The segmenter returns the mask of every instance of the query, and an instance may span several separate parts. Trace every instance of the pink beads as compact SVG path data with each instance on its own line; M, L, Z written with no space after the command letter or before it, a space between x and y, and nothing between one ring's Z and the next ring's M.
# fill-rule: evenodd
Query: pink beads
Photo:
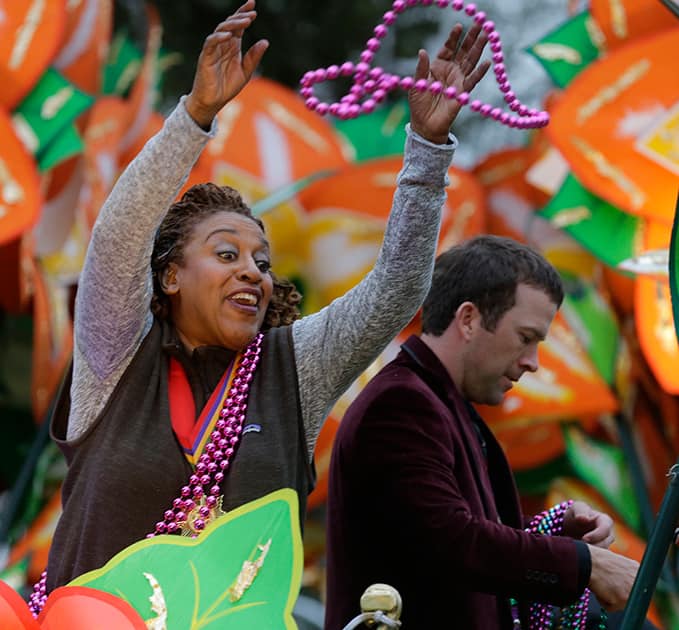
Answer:
M373 99L367 99L366 101L362 103L361 108L361 112L364 113L370 113L374 111L377 105L376 101Z
M414 79L411 77L405 77L400 80L400 86L405 90L409 90L413 87L414 83Z
M427 90L429 85L427 80L425 79L420 79L415 82L414 87L418 92L423 92Z
M549 121L549 114L533 110L522 105L511 88L504 63L501 40L493 21L473 3L465 4L463 0L394 0L392 8L383 15L382 22L373 29L374 36L368 40L357 64L347 61L340 65L306 72L302 78L300 92L308 108L322 116L329 115L343 119L349 119L373 112L380 103L385 100L389 92L398 89L408 91L414 89L422 93L428 91L435 95L442 95L448 99L455 99L462 106L470 104L470 109L512 128L528 129L546 126ZM380 68L371 66L373 60L389 30L401 13L419 4L426 6L434 5L443 9L449 7L456 11L463 12L482 28L488 39L491 52L494 73L499 90L510 111L518 114L514 115L476 100L470 101L469 94L452 86L446 86L439 82L387 74ZM353 76L353 83L348 94L335 103L323 103L314 94L314 85L329 80L334 80L340 76ZM244 379L251 379L253 375L246 375Z
M525 531L532 533L553 536L563 534L564 517L574 501L569 500L548 509L533 517ZM587 588L577 602L561 609L560 615L561 619L559 627L567 627L576 630L584 630L587 626L587 612L589 605L590 591ZM547 630L553 626L551 606L538 603L531 603L529 611L528 630ZM519 621L518 611L513 611L515 622Z
M354 70L354 64L349 61L345 61L340 67L340 74L343 76L348 76L352 74Z
M37 618L45 603L47 598L46 588L47 574L44 570L39 580L33 587L33 591L30 596L28 604L34 618Z
M397 17L395 13L391 11L389 11L384 14L383 19L384 24L387 26L391 25L396 21L396 17Z
M148 537L168 533L174 533L186 525L194 532L200 532L206 527L212 510L218 505L218 497L221 491L220 485L231 462L245 419L245 412L250 384L259 361L263 336L260 333L246 349L236 370L236 376L233 380L226 400L213 430L196 467L196 472L190 476L188 485L181 488L179 497L172 502L172 508L165 511L163 521L156 523L154 530ZM304 76L309 80L321 80L329 74L329 71L308 73ZM320 105L315 98L310 97L314 107ZM331 73L339 73L343 70L335 66Z

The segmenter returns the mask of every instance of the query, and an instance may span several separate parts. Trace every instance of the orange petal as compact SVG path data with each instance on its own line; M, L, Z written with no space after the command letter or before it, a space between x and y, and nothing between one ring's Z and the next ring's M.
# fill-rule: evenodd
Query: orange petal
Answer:
M86 587L70 586L58 588L51 593L44 608L39 617L41 630L91 630L95 628L105 628L109 630L147 630L145 623L136 611L122 599L105 592Z
M7 583L0 581L0 626L4 630L39 630L39 626L37 622L33 617L26 603L16 591L10 587Z
M57 50L63 36L66 18L66 0L48 0L44 2L37 0L3 3L3 18L0 22L0 83L2 87L0 94L0 105L9 110L13 109L30 91L47 68Z

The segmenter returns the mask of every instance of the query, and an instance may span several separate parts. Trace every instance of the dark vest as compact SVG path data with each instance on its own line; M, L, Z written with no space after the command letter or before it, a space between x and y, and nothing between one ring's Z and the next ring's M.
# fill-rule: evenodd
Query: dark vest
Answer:
M171 427L168 402L168 355L163 350L168 328L156 321L94 424L77 440L67 442L65 438L70 405L70 376L62 389L52 421L52 436L65 454L69 467L62 489L63 513L55 531L48 562L48 589L52 590L84 573L102 566L117 553L152 531L192 473ZM223 509L228 511L281 488L292 488L299 496L301 523L305 510L307 496L313 485L313 473L308 457L300 406L291 327L273 328L264 335L262 357L251 386L245 425L257 425L243 435L222 486L224 500Z

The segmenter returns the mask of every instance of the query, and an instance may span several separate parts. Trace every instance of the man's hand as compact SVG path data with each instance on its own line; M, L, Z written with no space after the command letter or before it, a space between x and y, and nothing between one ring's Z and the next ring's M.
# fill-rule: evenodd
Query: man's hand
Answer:
M452 29L447 40L439 51L431 65L426 51L420 49L414 80L427 79L441 82L444 90L448 87L455 87L458 94L471 91L485 74L490 66L490 62L486 61L479 63L480 58L487 41L486 35L479 23L474 23L460 44L463 28L461 24L456 24ZM442 94L433 94L428 90L421 93L412 88L409 92L409 102L411 114L411 128L422 137L436 144L446 144L451 125L462 107L456 99L448 99Z
M586 503L581 501L575 501L568 509L564 517L563 530L562 535L581 540L591 545L607 549L614 542L613 521L609 515L595 510Z
M610 611L614 611L623 609L629 597L639 566L637 562L626 557L596 546L589 545L592 566L589 587L599 600L603 607Z
M243 56L242 51L242 39L244 32L252 23L256 17L254 0L248 0L235 13L219 24L213 32L206 39L199 57L191 91L185 102L186 109L197 124L204 128L208 128L218 111L238 94L250 79L268 46L267 40L259 40Z

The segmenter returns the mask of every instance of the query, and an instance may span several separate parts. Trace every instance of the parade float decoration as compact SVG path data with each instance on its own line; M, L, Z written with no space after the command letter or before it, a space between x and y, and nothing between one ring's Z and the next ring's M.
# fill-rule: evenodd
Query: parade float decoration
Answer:
M361 279L377 253L398 171L407 111L402 95L409 89L438 91L470 111L508 126L528 130L525 147L501 148L470 172L453 167L439 249L482 231L510 235L539 249L563 273L567 294L553 344L541 351L545 382L527 381L490 420L518 475L520 487L551 505L567 498L544 497L553 474L588 478L585 493L609 489L604 510L620 511L615 520L635 534L637 556L648 531L648 513L660 504L667 467L679 452L679 405L677 401L677 346L666 266L676 187L678 85L668 79L677 30L666 0L591 0L589 9L575 15L527 49L542 65L556 86L541 110L523 105L509 83L506 54L494 24L478 5L458 1L395 0L357 60L308 72L302 79L302 100L291 89L256 77L219 116L219 132L204 151L187 184L208 180L236 186L264 221L280 274L290 276L304 292L303 312L313 312ZM71 349L70 301L96 214L120 172L163 121L153 104L163 64L158 15L149 9L143 50L112 28L113 2L97 0L38 0L7 5L0 27L0 73L6 88L0 96L0 246L2 310L34 317L32 411L37 424L43 421ZM478 23L488 34L493 79L505 105L497 106L375 67L373 62L391 25L414 6L457 11L464 21ZM419 326L416 318L338 402L319 437L316 455L319 476L305 537L316 573L308 585L318 587L322 574L322 508L333 436L344 410L375 371L398 351L399 344ZM58 500L41 497L45 506L32 531L12 551L8 570L35 572L48 548L50 532L59 513ZM90 598L89 586L68 586L45 610L53 615ZM351 87L337 102L321 102L321 83L337 80ZM608 489L605 475L592 476L588 459L594 453L604 470L630 470ZM94 595L134 624L150 618L149 601L134 614ZM627 510L632 485L638 509ZM627 427L632 450L625 449L623 427ZM364 206L351 205L365 194L371 201ZM672 614L664 605L659 612L672 624ZM153 589L145 578L138 581L150 594Z
M140 629L173 630L223 628L225 622L244 628L297 628L291 615L301 579L303 550L299 528L297 495L291 490L285 488L242 506L215 520L197 538L163 535L137 542L119 553L103 567L83 575L50 593L36 622L23 600L0 581L0 621L5 630L23 629L80 630L102 627L111 630Z

